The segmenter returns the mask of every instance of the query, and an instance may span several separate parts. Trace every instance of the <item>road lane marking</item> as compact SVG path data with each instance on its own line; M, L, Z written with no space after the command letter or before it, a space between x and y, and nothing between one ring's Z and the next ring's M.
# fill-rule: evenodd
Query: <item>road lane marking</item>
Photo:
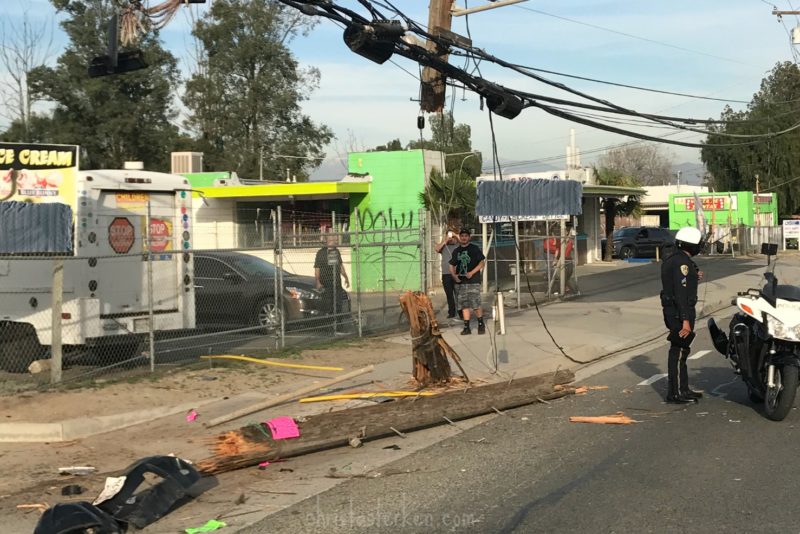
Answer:
M688 359L691 360L699 359L700 358L711 352L710 350L701 350L689 357Z
M666 373L661 373L663 374L658 374L654 375L647 379L637 384L637 386L643 386L650 385L668 376Z

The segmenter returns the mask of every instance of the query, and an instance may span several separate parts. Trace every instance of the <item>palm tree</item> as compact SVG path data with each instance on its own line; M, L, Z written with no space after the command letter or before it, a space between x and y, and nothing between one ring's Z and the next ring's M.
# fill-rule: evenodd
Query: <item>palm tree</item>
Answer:
M613 253L613 234L616 215L627 216L641 214L641 208L638 197L628 196L624 202L620 196L607 196L602 199L602 205L605 215L605 222L606 236L605 250L602 255L607 261L611 261ZM640 187L640 183L634 178L615 170L603 167L593 169L599 185L630 187Z
M430 179L424 191L419 193L419 200L431 215L434 222L439 225L456 228L466 221L470 221L475 218L476 195L476 185L475 180L465 173L460 171L444 174L435 168L431 173Z

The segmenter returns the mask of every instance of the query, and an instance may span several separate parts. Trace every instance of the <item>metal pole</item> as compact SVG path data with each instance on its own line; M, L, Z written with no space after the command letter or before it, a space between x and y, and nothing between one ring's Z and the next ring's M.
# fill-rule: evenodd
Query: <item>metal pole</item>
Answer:
M275 301L276 311L279 301L279 294L278 267L278 257L279 253L278 251L279 247L278 242L279 237L278 234L277 209L271 210L271 215L273 226L273 263L276 273L273 280L274 289L273 296L273 300ZM276 339L276 345L279 345L279 338L280 334L278 332Z
M549 234L550 230L550 226L549 223L545 223L546 232L545 233L545 237L543 243L543 248L545 252L547 287L547 295L548 301L551 297L552 287L553 281L551 278L551 263L549 242L550 238Z
M355 206L354 211L355 220L354 224L355 234L355 262L351 263L354 265L354 289L356 293L357 320L358 336L363 338L362 319L361 284L360 267L360 225L359 210Z
M572 240L573 244L572 251L573 271L572 276L574 279L575 294L579 294L578 275L578 262L578 257L577 230L574 236L572 236ZM573 229L577 229L578 225L577 217L573 217Z
M488 257L488 249L489 245L488 234L488 223L482 223L482 250L485 257ZM482 292L487 294L488 290L488 269L482 269Z
M280 205L277 206L278 248L278 258L279 260L277 276L278 282L278 291L276 301L276 311L279 315L280 319L280 347L282 350L285 346L285 320L283 302L284 297L283 272L282 266L283 262L282 235L282 210Z
M148 303L149 325L149 345L150 367L151 372L155 372L155 356L154 333L154 295L153 272L153 261L151 247L151 201L148 200L147 209L145 236L145 244L147 252L147 267L148 289Z
M565 294L566 283L565 276L566 265L564 256L566 251L566 244L565 240L566 234L566 222L563 218L560 222L560 247L559 260L560 288L560 294L563 298Z
M260 146L259 151L259 180L263 182L263 146Z
M514 225L515 251L515 270L516 274L515 279L515 288L517 303L517 310L521 309L521 265L520 250L519 227L519 222L515 220Z
M53 263L53 277L51 310L52 316L51 367L51 383L55 384L60 382L62 378L62 319L64 258L56 258Z
M419 229L419 238L420 244L419 248L420 252L420 270L421 282L420 286L422 292L427 293L428 288L427 279L427 260L428 262L427 254L426 231L425 225L423 223L425 210L420 208L418 217Z
M386 271L386 247L385 226L382 230L382 278L382 305L383 325L386 325L387 302L386 285L386 280L387 276Z

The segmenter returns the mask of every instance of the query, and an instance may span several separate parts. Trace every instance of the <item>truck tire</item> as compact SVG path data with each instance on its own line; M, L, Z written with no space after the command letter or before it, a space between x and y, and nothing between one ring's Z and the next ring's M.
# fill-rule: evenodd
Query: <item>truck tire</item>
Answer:
M45 349L39 342L35 331L31 325L16 323L0 323L0 369L13 373L25 373L32 362L45 356Z

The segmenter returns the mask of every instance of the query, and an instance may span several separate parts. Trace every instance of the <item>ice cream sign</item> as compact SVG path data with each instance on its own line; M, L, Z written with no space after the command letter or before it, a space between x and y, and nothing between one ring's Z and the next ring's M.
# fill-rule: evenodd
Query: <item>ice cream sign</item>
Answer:
M0 143L0 198L34 202L61 202L73 205L75 177L78 167L78 147L69 145L52 145L9 143Z

